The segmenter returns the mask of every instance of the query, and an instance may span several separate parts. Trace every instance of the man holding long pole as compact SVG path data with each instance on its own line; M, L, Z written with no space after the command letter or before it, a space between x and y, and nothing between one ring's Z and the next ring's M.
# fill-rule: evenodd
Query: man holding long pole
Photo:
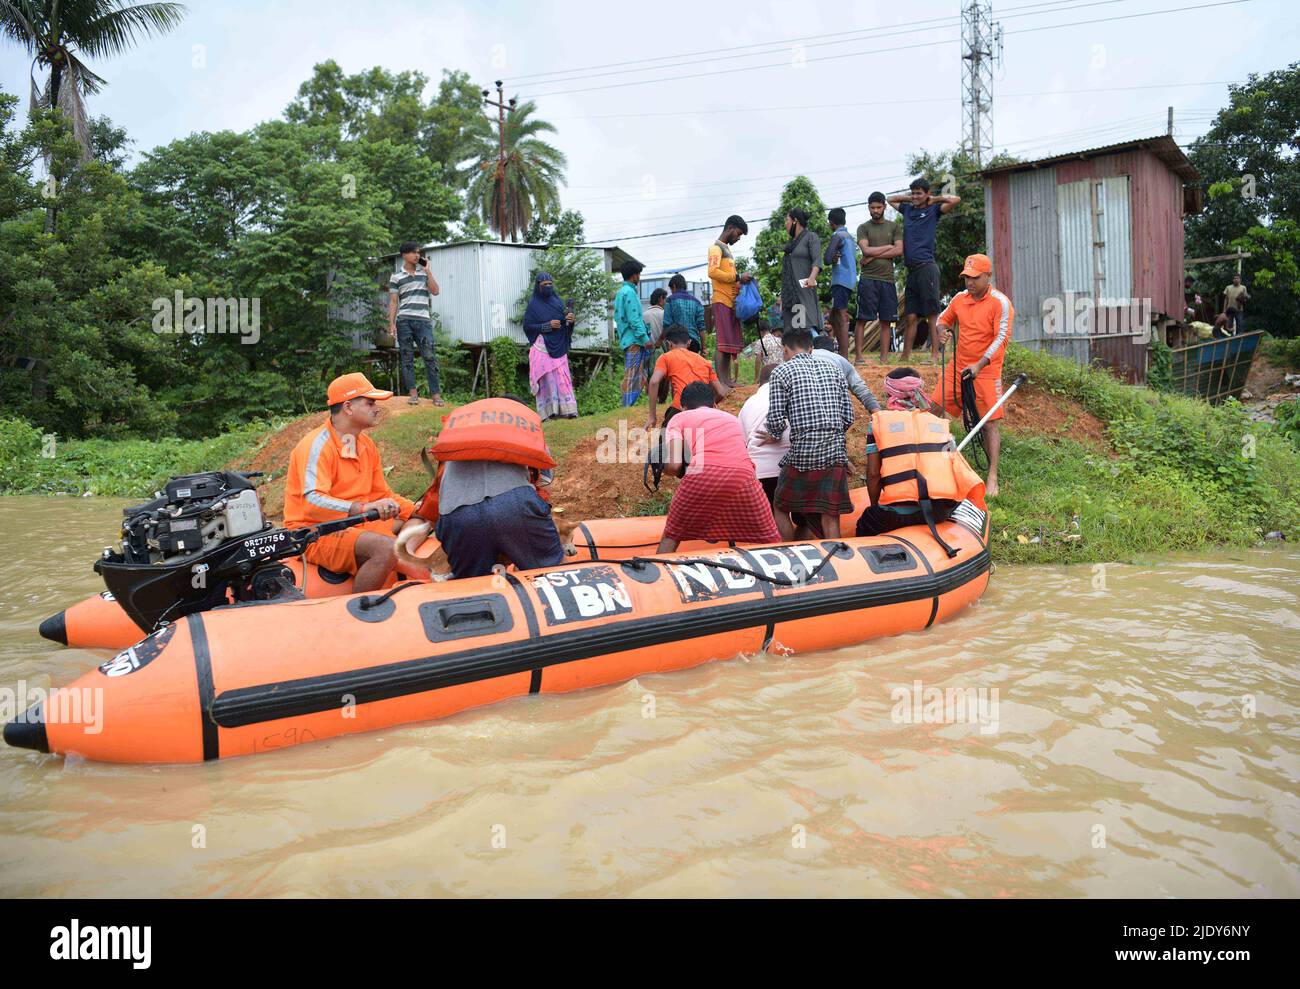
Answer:
M954 326L959 328L955 360L929 399L936 407L954 416L962 414L962 392L958 376L970 375L980 416L994 408L1002 394L1002 366L1014 319L1014 309L1009 298L991 285L992 273L991 261L985 254L967 256L962 273L967 288L956 295L937 320L938 346L945 347ZM984 444L990 464L985 493L991 497L998 494L998 467L1000 447L1000 420L1005 413L998 407L984 428Z

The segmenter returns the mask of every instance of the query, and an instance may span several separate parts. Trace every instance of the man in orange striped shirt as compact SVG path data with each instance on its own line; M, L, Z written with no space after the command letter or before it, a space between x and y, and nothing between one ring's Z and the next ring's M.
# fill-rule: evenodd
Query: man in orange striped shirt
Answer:
M393 519L408 520L416 505L388 487L376 443L363 433L377 424L381 412L377 403L393 397L391 392L374 388L363 374L353 373L336 378L328 388L329 421L304 436L291 454L285 492L284 527L299 528L377 509L381 518L320 538L309 546L304 555L308 561L335 572L355 574L353 589L356 593L382 588L397 566Z

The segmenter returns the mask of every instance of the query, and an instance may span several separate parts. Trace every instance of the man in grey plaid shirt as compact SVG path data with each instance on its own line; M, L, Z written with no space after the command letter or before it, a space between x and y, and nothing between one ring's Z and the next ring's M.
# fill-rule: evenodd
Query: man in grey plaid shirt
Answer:
M769 442L782 435L788 422L790 427L790 450L783 459L774 498L774 514L783 540L797 538L793 512L821 518L821 536L834 539L840 535L840 516L853 510L848 491L849 461L845 434L855 420L845 380L834 364L812 359L813 338L809 330L789 330L781 337L785 361L771 373L769 410L765 426Z

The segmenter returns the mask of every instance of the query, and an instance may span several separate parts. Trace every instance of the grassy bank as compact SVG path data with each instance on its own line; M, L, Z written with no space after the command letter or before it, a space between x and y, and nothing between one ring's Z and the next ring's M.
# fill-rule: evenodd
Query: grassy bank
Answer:
M1156 553L1213 546L1248 546L1279 530L1290 540L1300 539L1300 452L1279 430L1249 421L1235 402L1218 407L1119 383L1107 374L1013 346L1007 358L1005 380L1024 370L1031 380L1005 423L1000 495L991 505L994 556L998 561L1040 563L1123 561ZM169 476L224 466L255 466L272 476L263 496L269 512L278 512L288 454L299 437L321 420L315 414L284 424L255 424L207 441L144 440L55 443L51 458L41 436L24 422L0 420L0 491L7 493L62 493L144 498ZM595 458L596 432L626 418L630 427L644 424L645 404L628 411L611 405L607 394L593 414L546 424L547 440L559 465L555 504L574 518L665 512L671 486L650 496L640 485L641 466L599 464ZM373 433L380 446L393 489L414 498L428 485L417 451L437 429L446 409L397 405ZM592 381L590 398L613 387L617 402L617 373L611 369L608 381ZM858 460L860 421L849 444ZM748 388L725 403L734 412Z
M1249 421L1235 401L1216 408L1194 400L1121 384L1108 374L1012 346L1003 378L1026 372L1035 389L1076 403L1106 424L1105 435L1112 449L1104 452L1069 439L1005 433L1000 481L1002 493L991 506L995 558L1017 562L1088 562L1128 560L1142 554L1216 546L1248 546L1279 530L1290 540L1300 539L1300 452L1275 430Z
M273 435L280 423L263 421L205 440L155 439L61 441L58 437L46 437L22 420L0 419L0 494L56 494L140 498L151 496L169 477L215 469L233 459L250 457Z

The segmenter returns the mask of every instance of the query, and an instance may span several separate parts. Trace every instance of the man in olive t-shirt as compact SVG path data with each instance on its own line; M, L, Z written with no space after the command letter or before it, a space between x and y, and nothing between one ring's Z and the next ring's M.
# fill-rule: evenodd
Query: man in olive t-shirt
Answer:
M1240 274L1234 274L1232 284L1226 287L1223 294L1224 300L1223 313L1228 316L1228 324L1233 327L1233 333L1240 333L1245 331L1244 314L1244 302L1250 299L1247 289L1243 282Z
M872 192L868 202L871 219L857 226L856 236L862 252L861 273L858 284L857 314L854 333L855 363L863 363L862 352L864 329L868 321L877 321L879 326L881 361L887 362L892 340L893 326L897 319L897 297L893 258L902 256L904 234L901 220L886 221L884 217L886 202L883 192Z

